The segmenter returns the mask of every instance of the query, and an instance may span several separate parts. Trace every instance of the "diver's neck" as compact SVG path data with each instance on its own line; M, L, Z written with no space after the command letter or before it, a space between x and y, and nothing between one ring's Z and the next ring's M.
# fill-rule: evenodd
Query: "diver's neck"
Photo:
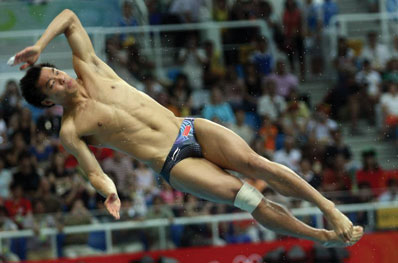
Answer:
M71 94L68 97L62 104L63 108L66 110L70 110L77 107L82 104L86 102L90 97L88 92L84 86L82 81L78 79L77 78L76 82L78 86L75 92Z

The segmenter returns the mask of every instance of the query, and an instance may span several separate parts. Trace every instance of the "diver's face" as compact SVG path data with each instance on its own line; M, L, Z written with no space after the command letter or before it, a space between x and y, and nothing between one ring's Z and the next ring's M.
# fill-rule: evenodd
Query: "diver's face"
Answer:
M76 80L71 77L66 73L55 68L47 67L43 67L38 81L38 85L41 89L45 95L47 95L49 102L42 102L47 103L51 102L54 103L58 103L69 94L75 92L77 88Z

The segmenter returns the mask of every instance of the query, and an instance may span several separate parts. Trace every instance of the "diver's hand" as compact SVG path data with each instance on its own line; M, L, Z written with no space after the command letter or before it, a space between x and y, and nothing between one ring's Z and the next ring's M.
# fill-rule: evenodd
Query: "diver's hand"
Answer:
M41 53L41 50L39 46L33 45L35 46L30 46L17 53L15 56L15 60L14 61L13 66L21 63L25 63L20 67L20 70L26 69L28 67L34 64L38 59Z
M118 198L117 194L113 194L110 194L106 199L104 203L109 213L116 219L120 219L120 215L119 213L121 205L120 199Z

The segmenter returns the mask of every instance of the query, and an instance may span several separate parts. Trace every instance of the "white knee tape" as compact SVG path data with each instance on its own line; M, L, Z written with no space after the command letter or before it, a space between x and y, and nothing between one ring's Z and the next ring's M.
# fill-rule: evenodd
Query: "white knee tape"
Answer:
M263 198L263 195L255 188L249 184L245 182L240 189L238 193L235 198L234 205L235 206L250 213L252 213L259 204Z

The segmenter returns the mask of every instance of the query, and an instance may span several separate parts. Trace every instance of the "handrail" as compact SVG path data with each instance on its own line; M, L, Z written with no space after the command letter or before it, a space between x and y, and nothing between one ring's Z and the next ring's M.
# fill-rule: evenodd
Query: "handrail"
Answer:
M231 214L205 215L191 217L184 217L174 218L172 223L167 219L151 219L143 221L110 222L106 223L95 223L87 225L71 226L65 227L63 231L66 234L70 234L88 232L103 230L107 227L111 230L146 228L162 226L166 226L171 224L180 225L201 224L206 223L239 221L243 220L252 219L251 215L247 213L235 213ZM393 201L389 202L375 202L356 204L350 204L338 205L337 208L344 213L348 213L381 209L388 208L398 208L398 201ZM316 207L308 207L304 208L295 208L291 209L291 213L296 216L320 215L323 213ZM0 239L14 237L14 234L20 237L24 236L28 237L33 235L33 231L29 230L19 230L17 231L0 231ZM45 235L50 235L57 232L55 228L43 228L41 233Z

